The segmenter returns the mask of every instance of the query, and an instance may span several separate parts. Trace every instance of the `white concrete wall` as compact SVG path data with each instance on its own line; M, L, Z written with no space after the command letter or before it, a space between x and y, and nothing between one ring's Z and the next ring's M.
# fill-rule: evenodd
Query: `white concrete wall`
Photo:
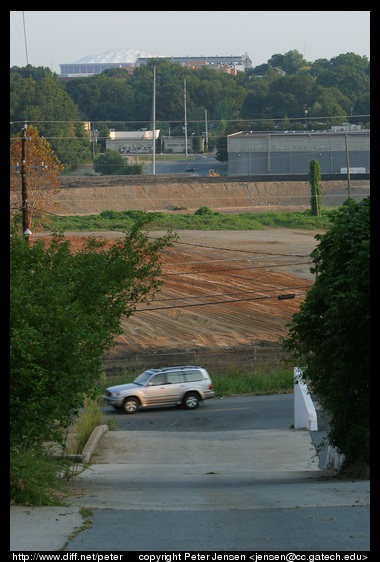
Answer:
M317 417L314 405L306 385L305 383L299 380L299 376L303 373L300 369L296 368L294 370L294 428L305 428L311 431L318 431L318 426ZM339 471L345 459L345 456L337 451L334 447L328 445L325 469Z
M294 370L294 428L305 428L311 431L318 431L317 414L306 384L298 378L302 373L301 369L296 368Z
M338 452L335 448L330 445L328 445L327 454L327 458L325 468L328 470L340 470L341 467L345 459L345 456L341 453Z

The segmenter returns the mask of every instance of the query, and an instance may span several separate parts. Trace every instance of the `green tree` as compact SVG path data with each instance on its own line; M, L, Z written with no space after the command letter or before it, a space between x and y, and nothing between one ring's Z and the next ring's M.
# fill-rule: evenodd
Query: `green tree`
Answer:
M216 160L222 162L226 162L228 161L227 140L227 136L222 136L217 139L216 144L216 152L215 156Z
M30 221L30 230L38 229L41 217L54 210L53 195L59 190L63 166L45 138L41 138L35 126L30 126L20 134L11 136L10 151L10 189L11 217L21 217L23 211L22 190L22 176L24 172L27 189L27 209ZM23 158L22 144L24 144L24 171L20 166Z
M130 165L125 163L124 157L119 153L111 149L106 149L105 153L94 159L94 171L103 175L137 175L143 173L144 165L143 163Z
M268 94L269 90L269 83L266 81L262 81L259 79L253 79L248 92L242 103L240 114L243 119L253 120L255 119L269 117L267 107L274 106L269 100Z
M50 245L38 240L28 245L16 230L12 232L10 247L10 363L11 451L38 449L45 440L59 440L63 428L67 428L76 416L83 403L83 395L93 396L100 382L103 369L103 355L113 345L114 337L122 333L121 322L123 317L130 317L135 311L137 303L152 300L163 282L159 278L162 266L160 259L161 251L174 243L176 235L169 231L162 237L150 240L143 230L152 218L148 213L137 213L136 223L124 237L107 248L105 243L90 237L81 250L71 250L70 242L61 235L55 234Z
M15 67L11 68L11 121L15 124L26 119L31 123L35 122L41 134L47 138L66 170L74 169L84 162L90 161L92 156L88 133L83 126L84 121L98 122L97 131L103 126L117 131L151 127L153 100L153 71L156 67L156 119L169 124L165 134L183 134L184 108L184 82L186 78L186 105L189 130L204 119L207 110L210 145L214 146L217 137L226 134L226 126L218 126L242 119L246 121L242 130L301 129L304 125L304 106L308 107L308 124L314 129L348 122L369 126L370 63L368 59L351 53L342 54L329 60L323 58L309 64L297 50L273 55L266 64L236 75L220 72L211 65L191 69L170 61L151 59L147 64L136 68L132 76L121 69L110 69L93 77L77 78L63 82L47 68ZM100 137L103 152L105 141Z
M268 60L268 64L275 68L278 68L284 71L286 74L291 75L297 73L299 69L303 67L308 64L301 53L296 50L291 50L283 55L279 54L275 54Z
M304 105L310 106L313 99L312 94L315 83L315 79L308 75L303 74L297 75L287 75L279 78L270 84L269 97L275 113L272 109L273 114L277 114L278 117L282 117L286 114L291 118L301 118L301 124L304 116Z
M309 108L308 113L310 117L315 117L317 123L321 118L318 116L331 117L328 121L329 125L340 124L346 120L347 120L347 109L350 104L350 100L345 96L341 92L337 87L331 87L327 88L319 85L315 87L313 94L313 102Z
M350 104L354 104L354 102L370 90L370 78L366 72L356 66L351 66L347 61L347 64L336 66L332 65L318 76L318 84L325 87L335 87L348 99Z
M316 160L311 160L309 168L309 179L311 190L311 198L310 202L311 206L311 214L314 216L319 216L321 211L321 190L320 186L321 172L319 162Z
M310 270L316 274L315 283L289 325L288 335L283 342L284 348L302 372L302 377L317 396L321 404L330 417L328 440L345 458L341 471L359 469L370 463L370 197L358 202L348 199L338 211L331 214L332 226L324 235L317 235L318 245L311 255L314 267Z
M19 69L11 70L10 78L11 86L10 108L11 122L11 133L17 133L21 123L26 122L34 125L41 137L45 137L57 157L67 170L74 169L83 163L89 161L91 157L89 138L84 128L84 123L80 119L78 108L64 89L56 74L52 74L49 69L37 68L34 72L28 67L29 71L25 77L25 69Z

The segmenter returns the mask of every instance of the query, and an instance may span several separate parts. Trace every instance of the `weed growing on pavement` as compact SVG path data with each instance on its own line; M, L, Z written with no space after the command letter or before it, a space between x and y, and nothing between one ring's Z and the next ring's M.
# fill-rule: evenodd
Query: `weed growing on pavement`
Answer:
M68 436L66 443L65 454L78 454L82 452L95 427L108 423L108 422L103 415L100 407L101 403L100 399L95 399L84 396L83 408L75 422L70 427L68 431ZM72 437L68 438L70 434Z

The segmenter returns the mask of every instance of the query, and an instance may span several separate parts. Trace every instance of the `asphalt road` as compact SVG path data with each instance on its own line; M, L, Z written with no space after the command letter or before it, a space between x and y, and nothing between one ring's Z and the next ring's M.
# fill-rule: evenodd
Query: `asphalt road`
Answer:
M58 550L110 554L134 552L180 554L186 552L196 556L200 553L243 553L250 557L259 552L366 552L370 550L370 501L368 481L347 481L336 478L334 474L321 470L311 436L312 432L292 429L293 395L214 399L189 412L174 408L146 410L133 415L115 415L119 429L104 434L91 458L91 464L73 481L68 482L68 507L11 507L11 550L28 551ZM81 524L80 515L83 509L89 514L89 524Z
M323 471L311 435L326 436L326 431L312 432L292 429L294 396L290 395L247 396L205 401L195 412L175 408L157 408L144 410L132 415L116 413L109 406L105 410L116 419L117 429L104 435L92 458L93 465L73 487L72 505L86 506L92 513L92 526L67 543L67 551L96 550L154 552L211 551L345 551L369 549L369 482L339 482L329 473Z
M209 432L259 430L282 429L292 428L294 423L294 394L279 394L278 395L256 396L243 396L224 398L218 398L201 403L198 409L194 411L190 411L180 408L148 408L132 415L126 415L107 405L102 408L104 414L113 417L116 431L125 431L195 432ZM310 432L311 439L315 447L318 458L319 467L324 470L327 460L327 446L325 442L328 430L328 419L316 400L315 405L318 421L318 431Z
M117 411L110 406L105 406L102 411L107 415L113 416L116 422L116 430L142 431L201 432L210 431L217 432L221 431L271 429L287 429L292 427L294 421L293 416L293 404L294 398L293 394L278 394L280 395L256 396L244 396L225 398L217 398L202 402L197 409L192 411L177 407L171 408L167 407L143 409L132 415L127 415Z
M184 157L177 160L170 159L166 160L155 160L155 174L177 174L188 173L187 170L192 169L196 170L196 172L189 173L189 176L195 177L200 176L207 176L209 169L213 169L221 175L227 175L227 164L217 161L214 155L202 154L197 155L189 154L187 158ZM145 165L144 174L152 174L153 164L150 160Z

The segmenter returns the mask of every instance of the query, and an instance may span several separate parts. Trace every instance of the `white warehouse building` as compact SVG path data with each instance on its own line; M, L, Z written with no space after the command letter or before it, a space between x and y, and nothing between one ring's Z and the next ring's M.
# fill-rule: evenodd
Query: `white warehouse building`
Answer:
M109 137L106 141L106 149L109 149L126 154L148 154L153 152L153 130L142 129L137 131L110 131ZM154 134L155 140L159 139L160 129L155 129Z
M239 132L227 136L228 166L228 176L309 175L310 160L318 160L321 170L321 175L342 174L347 173L348 166L351 173L370 174L370 131L353 131L334 131L270 132Z

